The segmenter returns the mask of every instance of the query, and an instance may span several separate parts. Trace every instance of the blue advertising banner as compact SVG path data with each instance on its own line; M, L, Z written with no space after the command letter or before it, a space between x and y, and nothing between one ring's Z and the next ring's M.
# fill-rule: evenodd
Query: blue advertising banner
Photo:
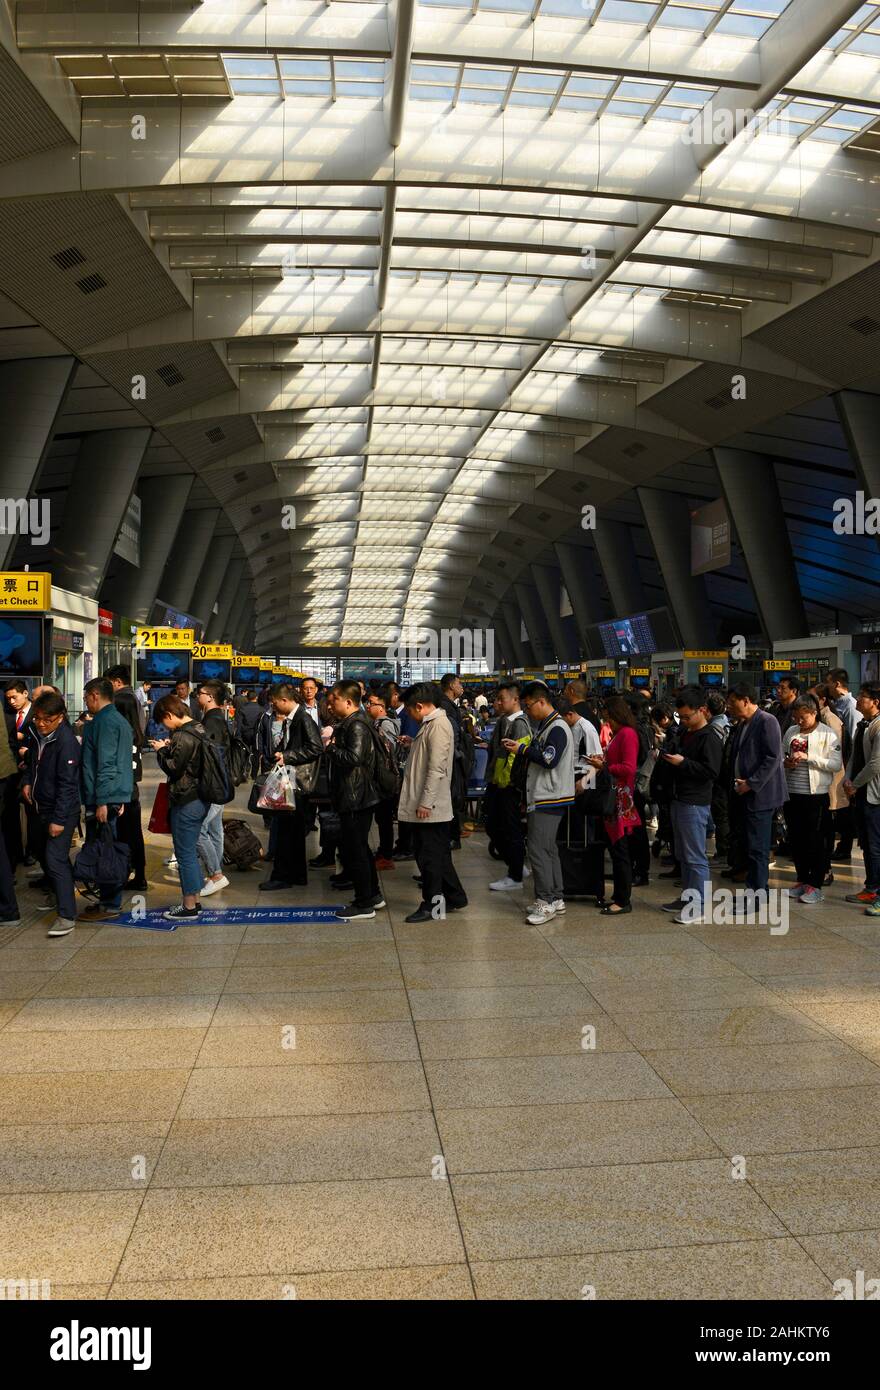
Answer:
M276 923L280 924L330 922L338 923L334 907L326 905L317 906L265 908L210 908L204 906L199 916L188 921L174 923L166 920L163 915L165 908L150 910L142 914L125 913L107 924L111 926L134 927L157 930L171 930L180 925L243 925Z

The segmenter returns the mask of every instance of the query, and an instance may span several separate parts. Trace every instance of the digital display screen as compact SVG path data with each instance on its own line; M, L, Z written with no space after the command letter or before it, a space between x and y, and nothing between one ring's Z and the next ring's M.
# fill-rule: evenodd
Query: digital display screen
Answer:
M605 655L612 657L633 654L641 655L652 654L656 649L653 630L647 614L641 614L628 618L616 619L609 623L599 624L599 630L602 640Z
M699 680L699 684L705 688L721 687L723 684L723 673L700 673Z
M260 684L265 682L261 678L261 673L258 667L250 666L239 666L232 668L232 679L235 685L244 685L248 686Z
M231 679L231 659L194 659L192 663L192 679L195 684L210 679L220 680L228 684Z
M289 683L291 678L284 674L273 672L269 677L271 685L277 685Z
M0 679L25 678L37 678L43 675L44 668L43 637L43 621L42 617L2 615L0 619Z
M650 676L635 676L631 678L631 687L634 689L644 689L650 686Z
M174 685L181 681L190 681L191 652L182 648L181 650L147 651L136 659L136 677L139 684L143 682Z
M616 686L616 681L614 677L599 677L597 680L597 688L606 693L615 690Z
M259 675L259 680L261 685L271 684L273 679L273 674L272 669L260 668Z

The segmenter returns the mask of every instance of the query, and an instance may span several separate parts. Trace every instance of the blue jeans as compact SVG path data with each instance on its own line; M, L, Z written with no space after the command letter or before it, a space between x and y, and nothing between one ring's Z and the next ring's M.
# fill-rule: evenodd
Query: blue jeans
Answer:
M747 860L746 885L749 889L767 891L769 886L769 875L768 864L770 851L772 826L775 813L773 809L755 810L747 804L745 810L746 844Z
M178 870L183 894L198 896L203 884L203 877L197 854L197 845L203 822L209 810L209 804L199 800L194 800L181 806L170 806L169 813L175 857L178 861Z
M223 846L222 804L211 804L203 821L198 841L198 850L204 861L208 875L214 875L222 872Z
M705 908L706 895L711 889L709 868L706 850L707 827L710 813L710 805L691 805L675 800L670 804L676 856L681 866L682 876L682 896L687 889L698 893L701 907Z

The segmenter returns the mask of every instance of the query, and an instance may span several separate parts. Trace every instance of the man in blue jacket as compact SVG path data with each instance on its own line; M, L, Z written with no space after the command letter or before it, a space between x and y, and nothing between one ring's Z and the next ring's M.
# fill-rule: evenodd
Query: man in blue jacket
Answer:
M74 931L77 915L73 874L70 856L72 834L80 820L80 745L67 719L66 706L61 696L51 690L34 698L32 707L33 723L37 738L27 762L22 784L22 794L35 813L40 839L35 849L57 903L57 919L48 930L48 937L63 937Z
M86 839L95 833L97 824L109 823L116 839L116 821L125 811L133 796L132 737L130 725L115 707L113 686L107 678L99 677L88 682L85 687L86 706L91 717L83 726L82 749L82 800L86 810ZM80 921L100 921L117 914L122 906L122 882L115 884L99 883L100 901L80 914Z
M773 815L786 801L788 793L782 758L782 742L779 724L775 716L757 707L755 690L745 682L731 686L728 696L729 712L743 723L735 752L733 792L744 799L747 861L746 885L747 889L768 891L769 883L768 869Z

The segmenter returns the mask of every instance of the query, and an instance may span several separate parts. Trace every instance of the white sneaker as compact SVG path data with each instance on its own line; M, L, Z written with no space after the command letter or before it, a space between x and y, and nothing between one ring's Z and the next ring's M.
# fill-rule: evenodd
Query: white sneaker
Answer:
M47 937L53 938L66 936L75 930L76 922L68 919L58 918L52 925L47 932Z
M166 867L174 868L178 867L178 862L175 856L173 854L171 857L164 860L163 862Z
M494 891L505 891L513 889L521 889L523 884L514 880L508 875L496 881L490 883L489 888Z
M800 901L801 905L815 905L824 901L824 895L821 890L807 886L807 887L800 897Z
M700 925L704 923L703 913L692 914L689 910L688 912L682 912L673 917L672 920L675 924L690 926Z
M556 916L556 908L553 903L540 902L536 903L535 910L528 916L527 920L530 925L541 925L547 922Z
M523 878L530 877L532 872L528 865L524 865L523 870Z
M200 893L200 897L208 896L230 886L228 878L223 874L219 880L208 879L204 884Z

